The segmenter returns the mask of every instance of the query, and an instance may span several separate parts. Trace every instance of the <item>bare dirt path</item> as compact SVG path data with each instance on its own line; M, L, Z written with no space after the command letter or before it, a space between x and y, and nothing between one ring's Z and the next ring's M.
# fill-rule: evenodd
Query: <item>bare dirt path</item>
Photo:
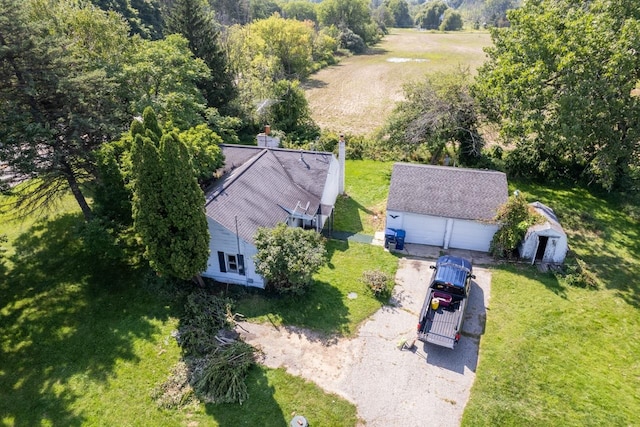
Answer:
M270 324L243 323L243 338L249 343L263 350L265 365L273 368L284 367L289 373L311 380L327 391L335 393L351 401L357 406L359 417L369 426L448 426L459 424L474 379L477 364L479 339L484 330L485 316L489 299L491 275L489 270L476 269L462 339L454 351L419 343L414 351L397 349L401 337L414 338L418 314L425 296L432 262L418 259L402 258L400 262L392 305L383 307L364 323L355 338L327 338L302 329L287 327L277 328ZM434 418L424 418L434 413Z

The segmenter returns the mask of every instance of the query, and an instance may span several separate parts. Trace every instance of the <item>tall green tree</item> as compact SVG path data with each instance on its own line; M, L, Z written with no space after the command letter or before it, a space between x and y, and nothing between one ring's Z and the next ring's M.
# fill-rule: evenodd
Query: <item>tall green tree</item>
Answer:
M578 2L567 0L535 0L524 2L521 8L509 12L510 28L492 30L493 47L487 50L489 60L479 69L476 92L487 115L501 125L501 134L507 142L515 143L515 150L507 159L511 172L547 179L582 179L586 182L595 182L607 189L623 186L640 168L640 126L640 98L634 94L640 78L640 9L640 3L628 0L595 0L591 2Z
M284 18L275 15L267 19L260 20L244 26L233 26L229 31L228 45L230 50L230 57L234 72L238 76L239 102L248 117L264 114L264 110L275 102L280 102L279 95L273 92L277 81L284 80L299 80L309 75L314 68L314 55L320 62L331 63L333 49L336 45L332 39L325 34L316 32L313 23Z
M410 28L413 24L413 20L409 13L409 8L408 3L404 0L387 0L385 2L386 6L392 15L395 27L404 28Z
M142 127L139 123L132 124L131 132L135 139L132 152L133 180L133 208L134 228L139 235L145 250L145 255L155 271L185 280L197 276L206 269L209 252L209 236L204 207L204 196L196 181L188 150L175 133L163 133L158 147L154 140L158 137L155 114L150 107L144 110Z
M317 22L317 17L316 8L315 4L307 0L295 0L284 3L282 6L282 11L283 17L290 19L295 19L301 21L309 20L310 21Z
M462 17L460 13L452 9L447 9L444 14L442 21L439 28L440 31L455 31L463 29L463 22Z
M234 98L236 94L226 52L222 45L219 25L216 21L214 13L205 0L175 0L168 12L165 19L165 34L180 34L188 40L188 46L195 56L203 60L210 70L208 76L197 82L198 86L203 92L209 106L217 108L223 111Z
M223 141L221 137L204 124L202 124L179 133L179 138L187 148L192 161L192 164L196 178L200 184L204 184L212 180L215 171L224 165L224 157L219 146Z
M303 90L301 89L298 81L293 81L281 80L275 84L273 95L278 101L269 108L266 116L267 122L271 124L272 128L287 133L288 138L292 140L302 140L307 141L312 140L319 135L319 128L312 119L309 106Z
M373 22L368 0L323 0L318 6L317 12L320 23L324 26L329 26L333 25L341 29L348 29L360 37L367 44L374 42L376 38L375 30L371 31L371 26Z
M152 107L163 120L163 123L170 123L170 127L176 127L183 130L204 122L206 107L206 102L202 93L196 85L210 76L210 70L201 59L195 58L188 45L189 41L180 34L172 34L161 40L154 41L138 40L123 67L122 71L118 76L120 97L128 103L131 115L138 115L148 106Z
M217 21L226 26L230 26L236 24L247 24L250 20L250 0L209 0L210 4L216 13Z
M281 14L281 8L278 2L271 0L250 0L250 12L251 20L254 21L263 19L267 19L276 13Z
M512 0L487 0L484 5L483 10L483 14L486 24L490 26L501 27L509 26L509 22L507 16L508 11L517 7L520 1Z
M19 192L18 207L35 208L55 199L70 189L87 220L91 217L91 210L82 191L82 184L92 178L95 168L93 153L105 141L120 133L125 117L126 108L117 95L117 85L113 78L113 70L118 66L109 58L119 58L121 49L126 49L127 26L114 14L67 4L46 4L41 1L0 0L0 110L0 161L5 162L16 175L17 180L35 178Z
M105 11L113 11L118 13L127 21L132 33L148 39L159 39L162 35L162 18L158 1L154 0L90 0L90 2Z
M421 28L431 30L439 29L441 23L445 12L449 8L447 4L441 1L431 1L424 4L416 15L415 20L416 24Z
M406 99L397 104L383 130L384 136L392 146L414 149L418 147L426 148L431 156L430 163L437 163L448 144L453 144L457 152L458 162L472 166L480 156L484 143L478 129L479 122L475 101L470 92L470 78L468 70L459 70L452 73L436 73L428 75L422 81L406 85L404 90Z

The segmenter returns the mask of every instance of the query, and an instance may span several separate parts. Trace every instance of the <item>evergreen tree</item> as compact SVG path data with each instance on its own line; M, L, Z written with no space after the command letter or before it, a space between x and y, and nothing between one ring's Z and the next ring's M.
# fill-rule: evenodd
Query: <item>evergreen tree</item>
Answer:
M215 19L214 14L204 0L175 0L173 6L169 11L166 17L166 34L182 34L188 41L190 49L196 57L203 60L210 70L209 76L199 82L198 86L207 100L209 106L218 108L224 111L228 104L235 96L235 89L226 54L221 46L219 26Z
M167 215L166 221L170 239L163 247L159 261L164 263L168 274L183 279L187 279L199 274L206 269L209 255L209 235L204 206L205 200L203 192L198 185L194 175L188 150L175 133L170 133L163 136L160 146L160 156L164 174L161 196Z
M204 207L204 196L195 178L188 150L175 133L168 133L161 135L159 147L152 138L158 136L153 129L159 129L155 115L151 108L147 108L144 113L143 126L136 124L132 125L132 133L135 139L132 151L133 177L133 208L134 228L138 234L145 249L145 255L156 272L186 280L197 275L206 269L209 252L209 236Z
M112 48L117 44L120 51L126 38L127 28L114 14L110 15L98 10L81 8L62 3L49 9L35 8L32 3L15 0L0 0L0 105L2 109L0 116L0 158L16 176L16 180L35 178L19 195L17 207L34 209L55 199L70 189L86 218L91 218L91 210L82 192L82 182L92 179L95 168L93 153L102 143L120 132L125 107L116 97L115 83L109 74L108 58L120 55Z

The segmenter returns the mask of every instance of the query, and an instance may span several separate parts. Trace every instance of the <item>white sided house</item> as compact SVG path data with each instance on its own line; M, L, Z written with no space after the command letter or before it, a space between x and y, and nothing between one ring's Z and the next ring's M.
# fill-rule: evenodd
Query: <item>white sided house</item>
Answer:
M210 256L207 269L202 275L221 282L262 288L266 286L263 277L256 273L253 257L257 252L253 238L259 227L274 227L280 223L321 231L332 214L339 190L341 165L332 153L236 145L220 145L226 160L221 178L206 192L206 212L210 235Z
M405 243L410 243L437 246L445 249L454 248L488 252L493 236L500 226L494 220L499 207L507 201L508 195L507 179L504 173L495 171L442 166L401 163L394 163L387 205L386 228L405 230Z
M555 214L551 208L539 202L535 202L530 204L535 210L545 218L545 222L531 226L527 231L524 239L519 248L520 257L523 259L530 259L532 264L538 262L549 264L563 264L568 248L568 243L566 234L560 224Z

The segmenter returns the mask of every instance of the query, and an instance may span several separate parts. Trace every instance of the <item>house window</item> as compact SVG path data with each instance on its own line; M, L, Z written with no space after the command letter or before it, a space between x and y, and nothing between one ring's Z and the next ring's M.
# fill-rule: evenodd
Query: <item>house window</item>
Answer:
M227 260L227 270L230 272L237 272L238 270L238 266L237 259L236 255L226 254Z
M229 254L219 251L218 256L220 272L225 273L236 273L241 275L245 275L244 255L238 254Z

